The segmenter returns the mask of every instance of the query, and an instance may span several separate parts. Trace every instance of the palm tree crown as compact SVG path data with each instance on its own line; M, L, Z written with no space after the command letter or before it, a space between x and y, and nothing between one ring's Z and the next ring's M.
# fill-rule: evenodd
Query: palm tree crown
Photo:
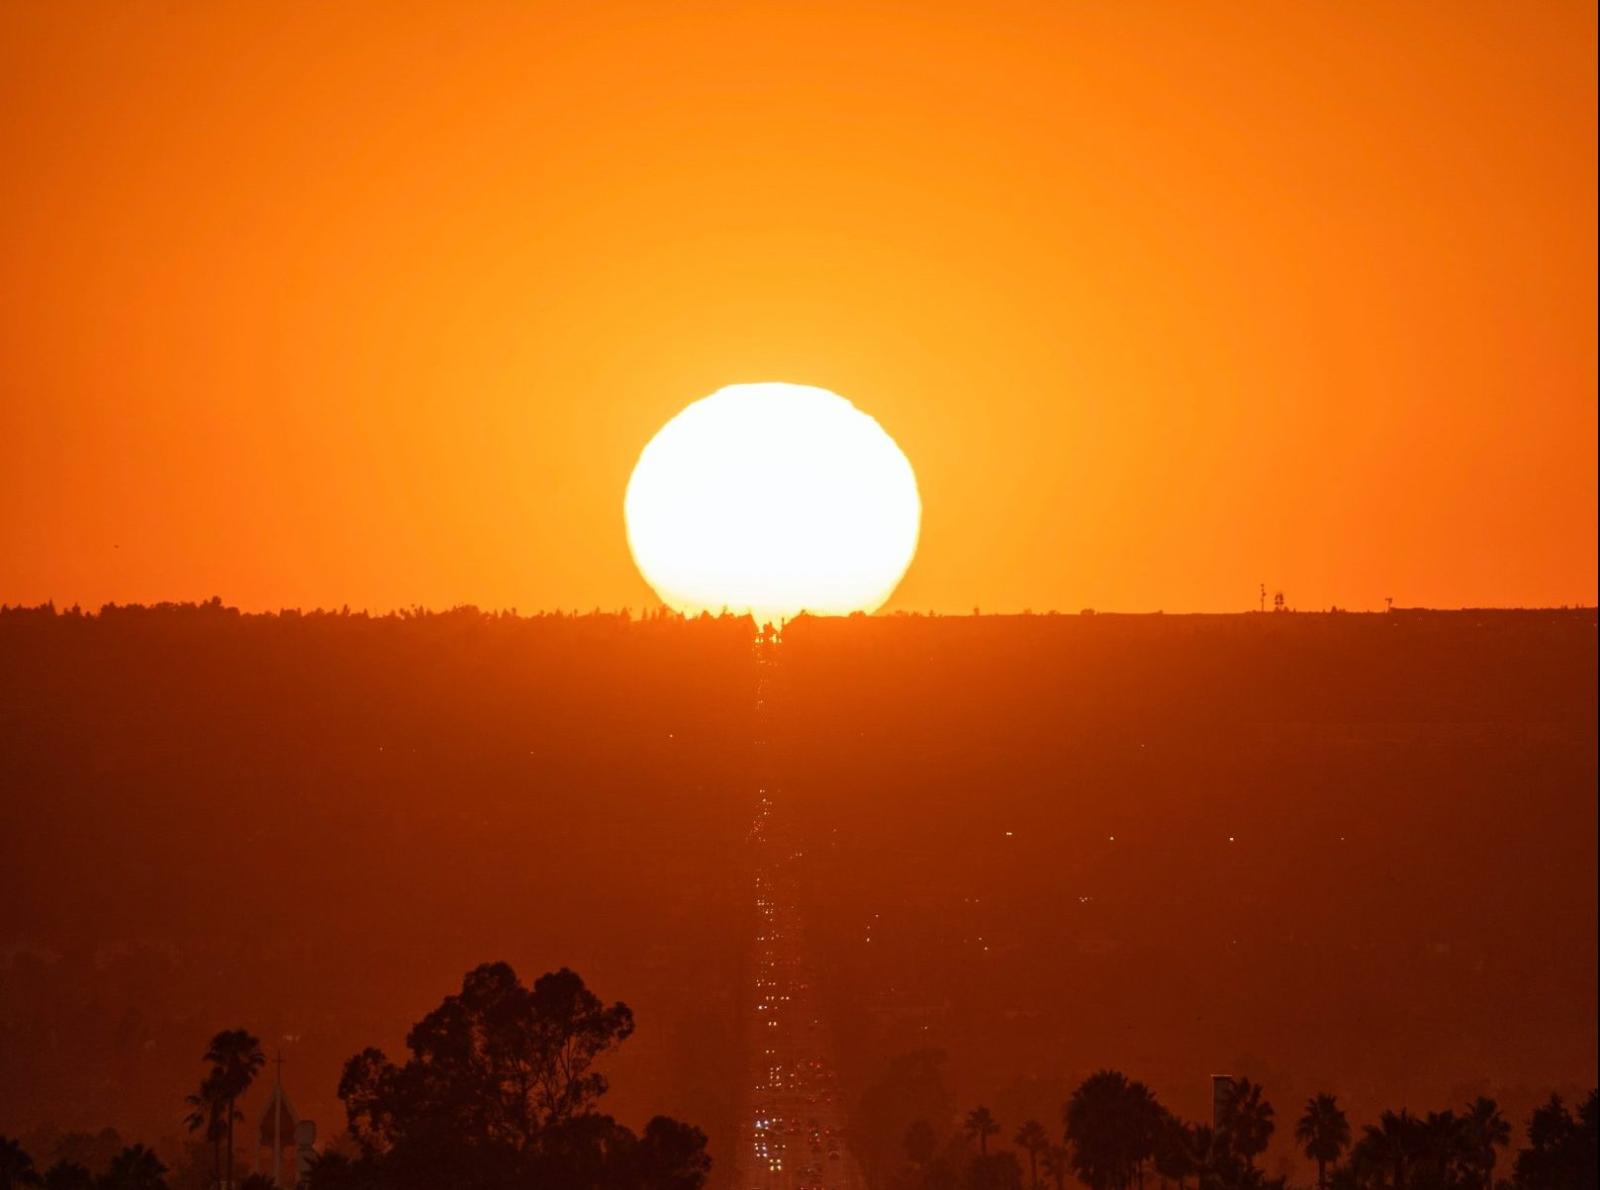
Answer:
M1014 1143L1028 1154L1030 1166L1031 1184L1033 1190L1037 1190L1039 1183L1039 1157L1050 1145L1049 1137L1044 1127L1039 1121L1029 1119L1022 1124L1014 1138Z
M1265 1150L1275 1127L1273 1106L1263 1098L1263 1086L1244 1077L1234 1080L1219 1131L1225 1133L1230 1149L1251 1166L1255 1157Z
M1496 1148L1508 1147L1511 1137L1511 1126L1500 1113L1497 1102L1492 1098L1480 1096L1466 1107L1465 1113L1460 1119L1464 1142L1476 1167L1480 1186L1487 1190L1494 1185L1494 1173L1497 1160Z
M1333 1094L1321 1093L1308 1100L1304 1113L1296 1126L1295 1138L1302 1143L1306 1156L1318 1164L1318 1190L1327 1190L1326 1168L1336 1163L1350 1143L1351 1131L1347 1117Z
M1186 1178L1201 1172L1202 1145L1209 1148L1209 1136L1203 1139L1197 1135L1197 1129L1191 1127L1171 1112L1163 1111L1156 1133L1153 1155L1155 1169L1163 1180L1171 1179L1177 1182L1181 1190Z
M1420 1155L1424 1131L1424 1122L1403 1109L1399 1112L1383 1111L1377 1124L1366 1125L1358 1148L1360 1156L1369 1164L1381 1167L1389 1172L1390 1190L1407 1190L1412 1167Z
M266 1060L258 1039L242 1028L219 1032L211 1041L202 1059L214 1066L211 1076L217 1078L219 1089L227 1096L235 1099L247 1090Z
M236 1108L236 1100L246 1092L266 1060L258 1039L243 1028L222 1031L213 1037L202 1059L213 1066L202 1085L202 1094L209 1089L227 1103L224 1118L227 1151L226 1164L228 1185L233 1183L234 1149L233 1136L234 1124L239 1117Z
M1067 1138L1072 1146L1071 1163L1081 1179L1094 1190L1114 1190L1127 1185L1154 1151L1162 1110L1145 1084L1127 1079L1120 1071L1104 1070L1092 1075L1077 1088L1063 1112Z
M987 1107L979 1106L969 1113L964 1124L964 1131L978 1141L981 1155L987 1156L987 1138L1000 1132L1000 1127Z

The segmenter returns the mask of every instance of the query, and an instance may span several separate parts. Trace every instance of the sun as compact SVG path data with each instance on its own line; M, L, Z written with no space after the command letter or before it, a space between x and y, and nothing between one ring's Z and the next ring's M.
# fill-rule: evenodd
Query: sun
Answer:
M666 604L687 615L727 610L776 624L799 613L838 614L875 610L888 600L913 558L920 533L921 505L915 475L905 454L875 420L842 397L823 388L778 382L731 385L688 405L654 436L641 453L627 487L623 508L630 547L643 577Z

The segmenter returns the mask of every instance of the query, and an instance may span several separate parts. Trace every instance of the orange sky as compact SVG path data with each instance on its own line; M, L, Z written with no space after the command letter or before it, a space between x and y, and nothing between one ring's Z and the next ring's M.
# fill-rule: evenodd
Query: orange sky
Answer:
M0 13L0 601L222 598L243 605L641 606L650 598L630 563L621 518L622 489L640 447L684 403L729 382L780 379L833 387L878 417L918 468L926 510L921 551L892 607L1223 610L1254 606L1258 580L1303 607L1596 601L1596 17L1593 3L637 4L11 3Z

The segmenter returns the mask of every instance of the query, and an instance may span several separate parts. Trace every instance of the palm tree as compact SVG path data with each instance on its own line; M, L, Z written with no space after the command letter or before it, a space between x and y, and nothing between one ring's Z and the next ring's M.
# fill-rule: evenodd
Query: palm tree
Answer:
M1092 1190L1116 1190L1127 1186L1137 1172L1142 1177L1143 1163L1154 1151L1160 1108L1144 1083L1128 1081L1119 1071L1104 1070L1092 1075L1077 1088L1064 1110L1065 1135L1070 1144L1074 1170Z
M1430 1112L1422 1122L1420 1151L1419 1155L1426 1164L1425 1185L1436 1186L1457 1186L1461 1184L1462 1166L1470 1166L1475 1162L1476 1154L1470 1146L1462 1122L1452 1110L1441 1112Z
M204 1129L206 1141L211 1144L213 1152L213 1182L222 1182L222 1145L227 1136L230 1107L217 1070L213 1069L202 1081L197 1092L186 1097L185 1102L190 1109L183 1122L192 1133ZM242 1119L242 1113L233 1112L234 1119Z
M1154 1156L1167 1113L1144 1083L1136 1081L1129 1086L1129 1109L1132 1116L1132 1133L1133 1147L1131 1155L1138 1186L1143 1190L1146 1161Z
M1042 1164L1046 1175L1052 1179L1056 1190L1065 1190L1066 1178L1071 1171L1070 1153L1064 1145L1051 1144L1043 1151Z
M94 1190L95 1179L87 1168L75 1162L64 1160L60 1160L45 1171L41 1184L45 1190Z
M1226 1109L1219 1131L1225 1133L1228 1144L1233 1153L1243 1158L1247 1167L1254 1168L1254 1158L1265 1150L1275 1127L1273 1106L1262 1098L1263 1088L1247 1078L1235 1079L1227 1100Z
M1030 1119L1021 1126L1014 1139L1014 1143L1028 1154L1029 1158L1032 1190L1039 1190L1039 1157L1050 1145L1049 1137L1043 1125L1037 1121Z
M987 1157L987 1138L1000 1132L1000 1127L987 1107L979 1106L969 1113L964 1124L964 1132L978 1141L981 1156Z
M100 1180L101 1190L169 1190L163 1176L168 1170L154 1153L142 1144L136 1144L122 1150L113 1161L108 1171Z
M40 1180L32 1159L16 1140L0 1134L0 1190L13 1190L18 1187L39 1185Z
M1179 1190L1183 1190L1186 1179L1200 1170L1195 1152L1197 1141L1194 1131L1174 1114L1163 1111L1153 1151L1154 1166L1164 1185L1168 1179L1176 1180Z
M239 1117L236 1108L237 1099L246 1092L265 1062L259 1040L243 1028L219 1032L212 1040L201 1060L212 1063L213 1068L206 1081L215 1080L215 1090L227 1103L225 1119L227 1151L226 1180L230 1187L234 1180L234 1124Z
M1497 1159L1496 1149L1508 1147L1511 1136L1511 1127L1501 1114L1495 1099L1480 1096L1467 1105L1465 1113L1460 1120L1464 1141L1472 1156L1482 1190L1492 1190Z
M1326 1170L1329 1164L1336 1164L1351 1140L1351 1132L1347 1117L1333 1094L1321 1093L1309 1100L1304 1113L1296 1127L1296 1139L1303 1143L1306 1156L1317 1163L1318 1175L1318 1190L1327 1190Z
M1399 1113L1384 1110L1377 1125L1366 1125L1361 1143L1358 1148L1362 1157L1373 1164L1386 1167L1390 1174L1390 1190L1407 1190L1411 1168L1421 1147L1423 1123L1403 1108Z

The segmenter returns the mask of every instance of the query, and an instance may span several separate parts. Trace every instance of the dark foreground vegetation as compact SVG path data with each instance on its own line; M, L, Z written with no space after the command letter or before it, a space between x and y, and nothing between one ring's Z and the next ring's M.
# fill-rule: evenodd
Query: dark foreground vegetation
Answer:
M1249 1078L1287 1105L1335 1088L1357 1138L1384 1113L1496 1101L1513 1134L1496 1176L1507 1176L1534 1112L1555 1091L1577 1106L1596 1079L1596 634L1590 611L1360 615L901 617L799 622L783 634L773 742L806 857L797 891L835 1036L853 1149L876 1190L904 1176L906 1130L919 1115L948 1143L958 1104L987 1103L1002 1122L1045 1121L1059 1144L1061 1105L1098 1069L1135 1070L1177 1117L1210 1121L1212 1072ZM374 1042L397 1054L410 1021L486 953L526 970L571 967L602 988L626 988L639 1033L606 1061L616 1119L692 1119L708 1136L713 1185L728 1177L742 1074L737 1004L751 922L741 842L750 823L753 665L748 621L588 616L241 614L215 603L79 613L0 609L0 1126L43 1162L91 1148L96 1173L135 1136L158 1152L174 1190L199 1190L213 1176L214 1146L183 1123L198 1044L222 1021L245 1021L283 1068L293 1106L331 1138L345 1127L337 1091L345 1059ZM898 1070L908 1054L941 1050L950 1103L904 1118ZM1316 1169L1285 1123L1252 1162L1265 1176L1310 1185ZM237 1106L252 1134L265 1104L260 1078Z
M410 1030L402 1064L369 1047L347 1061L338 1089L348 1130L285 1183L320 1190L700 1190L711 1167L703 1132L658 1115L638 1135L597 1109L608 1083L594 1065L633 1032L632 1012L623 1004L604 1005L571 970L550 973L526 988L507 964L495 962L468 972L461 988ZM884 1181L895 1190L1065 1190L1069 1180L1093 1190L1130 1190L1151 1183L1200 1190L1282 1190L1288 1179L1268 1176L1257 1163L1278 1127L1277 1112L1260 1085L1243 1078L1219 1081L1211 1124L1188 1123L1165 1108L1146 1085L1111 1069L1088 1076L1062 1108L1056 1128L1031 1119L1019 1124L1008 1150L997 1141L1005 1129L987 1106L958 1117L943 1114L937 1054L910 1055L903 1071L912 1077L889 1107L904 1116L932 1104L936 1116L915 1115L904 1128L901 1159ZM1293 1123L1293 1142L1314 1165L1316 1190L1593 1190L1600 1182L1600 1097L1592 1089L1574 1112L1553 1095L1528 1119L1525 1144L1505 1161L1513 1130L1494 1100L1481 1096L1458 1111L1387 1110L1357 1132L1334 1094L1316 1094ZM141 1143L117 1149L115 1138L64 1137L54 1163L42 1169L16 1140L0 1136L0 1190L170 1190L166 1165ZM231 1135L235 1104L266 1060L257 1039L241 1028L214 1037L189 1124L211 1144L214 1164L206 1186L266 1190L274 1183L259 1173L238 1179Z
M1260 1085L1240 1078L1221 1083L1211 1123L1188 1123L1166 1109L1148 1087L1112 1069L1092 1074L1071 1094L1054 1128L1031 1118L1018 1125L1009 1150L994 1143L1006 1131L988 1107L976 1107L951 1128L918 1115L904 1129L902 1160L889 1181L898 1190L1064 1190L1070 1181L1097 1190L1117 1190L1154 1185L1202 1190L1259 1190L1284 1187L1289 1179L1267 1175L1258 1163L1278 1127L1277 1112ZM1592 1089L1574 1114L1554 1095L1527 1121L1527 1144L1505 1161L1513 1130L1494 1100L1482 1096L1458 1110L1431 1111L1420 1117L1405 1109L1385 1111L1356 1131L1335 1095L1320 1092L1291 1123L1293 1141L1314 1168L1316 1190L1590 1190L1597 1184L1597 1100Z
M676 1190L699 1190L710 1167L705 1135L692 1126L658 1115L638 1135L598 1109L609 1084L595 1066L633 1033L633 1013L624 1003L605 1004L569 969L547 974L527 988L506 963L492 963L468 972L461 989L415 1025L406 1038L408 1057L398 1065L372 1047L349 1059L338 1087L348 1130L297 1174L292 1160L284 1183L308 1190ZM241 1028L219 1032L203 1055L207 1068L197 1093L189 1097L191 1131L203 1134L214 1161L202 1184L264 1190L274 1183L262 1174L241 1175L234 1137L237 1101L251 1087L266 1059L258 1038ZM19 1142L0 1136L0 1190L33 1185L55 1190L168 1190L167 1166L142 1144L106 1154L99 1170L83 1163L71 1137L56 1146L70 1150L41 1169Z

